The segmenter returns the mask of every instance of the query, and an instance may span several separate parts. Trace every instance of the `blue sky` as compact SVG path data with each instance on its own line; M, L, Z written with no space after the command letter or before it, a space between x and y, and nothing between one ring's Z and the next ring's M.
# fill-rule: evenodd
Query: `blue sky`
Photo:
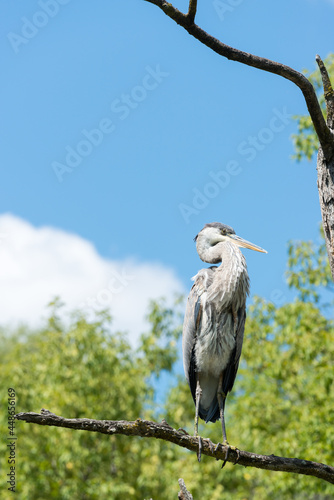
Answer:
M0 2L2 78L0 82L2 175L0 213L15 216L6 220L6 243L13 238L26 257L26 294L37 270L27 256L55 250L58 235L71 234L73 239L64 241L64 249L45 264L35 285L43 291L41 301L47 302L46 284L54 283L48 276L57 259L66 259L68 245L78 236L83 245L92 243L101 262L132 262L135 276L135 266L150 266L151 275L157 275L152 296L165 292L158 284L160 272L168 284L166 292L191 288L190 278L203 266L196 253L193 238L206 222L220 221L232 226L238 234L268 250L268 256L245 250L251 279L251 292L269 298L292 298L282 279L285 268L288 239L317 240L320 217L316 179L315 161L297 163L291 159L293 149L290 137L297 130L292 115L307 113L301 92L291 83L281 78L222 58L202 45L169 19L155 6L140 0L85 2L61 0L19 2ZM215 37L234 47L287 64L298 70L314 68L316 54L326 57L333 49L332 29L334 2L301 0L279 2L227 0L227 11L217 13L217 1L199 2L197 23ZM49 227L48 245L41 245L39 228ZM72 257L80 259L81 247L73 245ZM179 0L173 4L185 11L188 2ZM63 283L65 290L70 272L66 270ZM151 296L148 282L145 298ZM91 267L88 257L84 265Z

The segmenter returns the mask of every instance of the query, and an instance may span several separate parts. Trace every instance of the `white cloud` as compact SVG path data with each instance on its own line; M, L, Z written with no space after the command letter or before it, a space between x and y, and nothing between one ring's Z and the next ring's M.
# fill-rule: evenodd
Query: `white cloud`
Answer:
M184 288L173 270L157 263L141 262L129 259L117 261L106 259L100 256L90 242L76 235L51 227L36 228L26 221L10 214L0 215L0 324L16 324L23 321L33 326L41 325L41 318L46 316L46 304L58 294L70 309L81 307L88 311L110 307L114 322L114 328L128 331L133 342L137 339L139 334L148 329L144 319L150 299L165 296L168 300L173 297L174 292L184 292Z

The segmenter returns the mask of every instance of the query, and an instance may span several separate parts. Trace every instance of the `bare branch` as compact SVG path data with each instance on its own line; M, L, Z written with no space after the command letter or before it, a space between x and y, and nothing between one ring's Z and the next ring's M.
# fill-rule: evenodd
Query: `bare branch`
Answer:
M189 23L188 15L184 14L164 0L145 0L159 7L165 14L176 22L202 43L207 46L220 55L230 60L236 61L259 69L279 75L293 82L299 87L303 94L315 129L325 156L328 160L334 155L334 137L331 131L328 127L323 116L314 88L307 78L301 73L283 64L261 57L247 53L224 44L217 39L207 33L194 23Z
M327 123L330 128L334 128L334 92L331 83L329 75L325 66L320 56L317 54L316 58L320 71L322 79L324 91L324 95L327 109Z
M54 426L100 433L110 435L122 434L129 436L137 436L160 439L170 442L197 453L198 447L198 437L190 436L183 429L175 430L164 421L160 423L138 419L134 421L123 421L97 420L85 418L75 419L70 419L55 415L47 410L42 409L41 414L30 412L17 414L14 418L30 423L46 426ZM320 463L294 458L288 458L272 455L268 456L235 449L221 444L215 445L210 440L202 438L202 454L224 461L229 448L227 460L233 463L268 470L295 473L313 476L334 484L334 467Z

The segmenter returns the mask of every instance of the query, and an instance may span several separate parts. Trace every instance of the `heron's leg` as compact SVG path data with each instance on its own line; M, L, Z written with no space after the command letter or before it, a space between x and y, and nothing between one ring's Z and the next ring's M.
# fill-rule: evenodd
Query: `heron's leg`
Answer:
M224 445L227 445L227 449L225 459L223 463L222 468L224 467L227 461L229 454L230 446L227 440L225 423L224 412L224 407L225 403L226 395L223 391L223 374L221 374L219 380L218 388L217 392L217 396L220 412L220 417L222 426L223 442Z
M223 443L226 444L227 442L226 432L224 414L224 407L226 396L226 395L223 391L223 374L221 374L219 380L217 393L217 397L219 406L221 423L222 425Z
M199 381L199 376L197 373L197 382L195 396L196 396L196 400L195 421L195 429L194 429L196 438L198 435L198 442L199 446L197 455L198 461L199 463L201 460L201 453L202 447L201 438L198 434L198 428L199 408L200 400L202 392Z
M197 373L197 382L195 395L196 397L196 401L195 420L195 436L199 435L198 434L198 426L199 412L199 408L200 400L202 392L199 381L199 377Z

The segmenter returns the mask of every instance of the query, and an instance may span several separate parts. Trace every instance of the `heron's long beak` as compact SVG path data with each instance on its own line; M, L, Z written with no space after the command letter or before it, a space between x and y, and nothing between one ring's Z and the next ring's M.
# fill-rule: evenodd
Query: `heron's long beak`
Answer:
M267 251L260 247L234 234L229 234L228 236L232 239L233 239L236 244L241 247L247 248L253 250L264 253L267 253Z

